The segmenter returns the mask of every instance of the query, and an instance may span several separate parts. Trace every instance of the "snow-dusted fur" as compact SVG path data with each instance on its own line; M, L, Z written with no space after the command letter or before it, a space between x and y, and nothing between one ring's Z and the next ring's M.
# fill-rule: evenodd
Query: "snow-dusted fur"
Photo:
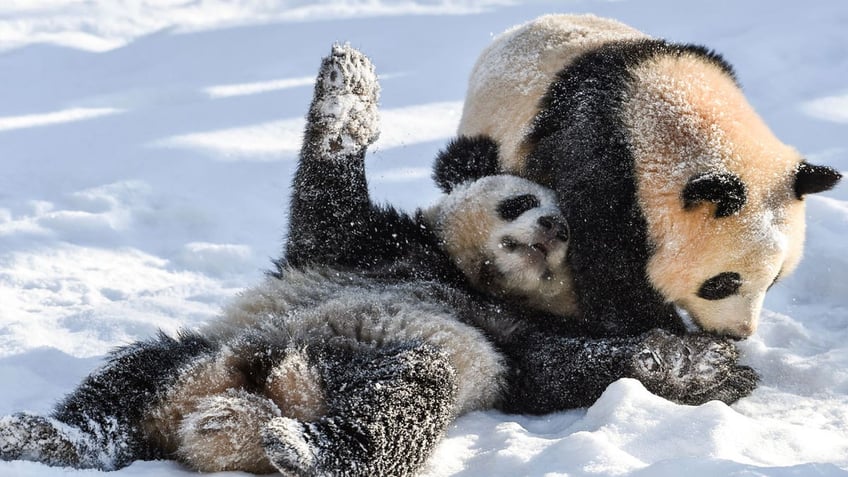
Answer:
M515 173L555 189L568 222L575 226L568 254L579 312L595 325L598 333L621 336L637 334L652 328L682 329L675 307L686 311L704 331L744 338L755 332L766 289L797 267L804 243L804 195L833 188L841 176L830 167L809 165L794 149L780 142L746 101L726 60L702 46L677 44L651 38L616 21L585 15L548 15L513 28L496 37L474 65L459 131L466 136L489 135L500 147L499 170ZM470 170L468 166L442 165L448 169ZM457 172L443 172L443 177L461 177Z
M526 307L526 280L550 278L561 263L568 231L552 204L551 192L520 178L497 176L458 189L434 209L409 215L370 203L364 172L364 152L376 134L377 83L368 59L348 46L337 46L322 64L308 118L303 149L293 189L291 228L285 257L278 262L275 275L245 292L223 311L222 318L197 332L143 341L118 350L47 418L20 413L0 419L0 458L27 459L54 465L116 469L138 459L173 457L195 469L205 471L241 470L257 473L279 471L286 475L404 476L414 474L426 460L451 420L462 412L493 407L522 412L544 412L589 404L615 379L634 376L656 393L680 402L733 401L751 391L756 375L739 364L732 344L706 335L675 336L659 330L623 339L590 338L581 331L586 325ZM517 281L480 281L476 286L503 282L507 285L484 294L468 282L479 277L475 268L466 276L446 250L453 218L469 217L491 215L492 228L467 243L498 253L525 253L524 257L506 257L511 265L536 270ZM479 199L468 208L455 198ZM468 147L492 147L487 140Z

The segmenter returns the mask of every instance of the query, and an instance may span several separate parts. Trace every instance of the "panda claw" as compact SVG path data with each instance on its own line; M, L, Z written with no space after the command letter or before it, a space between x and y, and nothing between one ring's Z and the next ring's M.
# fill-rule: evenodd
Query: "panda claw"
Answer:
M310 107L308 123L313 144L321 149L320 157L343 159L362 152L377 139L379 132L379 117L377 109L380 88L373 64L364 54L347 44L335 44L332 48L331 54L324 58L316 82L314 96Z

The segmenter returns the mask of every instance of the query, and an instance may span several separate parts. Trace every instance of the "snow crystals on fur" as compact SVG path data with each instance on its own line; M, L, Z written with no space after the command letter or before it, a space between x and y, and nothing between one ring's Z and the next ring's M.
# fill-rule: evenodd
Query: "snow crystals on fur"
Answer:
M379 122L373 119L378 117L377 106L379 88L374 67L370 62L363 62L360 56L350 55L351 46L335 44L331 54L336 61L332 62L328 70L322 70L317 80L323 84L324 89L327 93L316 101L310 110L310 122L325 127L327 131L320 146L320 154L326 156L331 153L340 157L355 153L365 144L369 144L375 141L379 135ZM364 91L373 91L373 94L363 95Z

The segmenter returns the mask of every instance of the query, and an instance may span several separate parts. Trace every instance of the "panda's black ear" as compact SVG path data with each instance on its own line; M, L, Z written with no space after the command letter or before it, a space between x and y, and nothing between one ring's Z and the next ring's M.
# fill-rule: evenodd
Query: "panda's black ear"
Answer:
M471 137L460 136L452 140L437 156L434 164L433 179L442 191L448 193L457 185L499 173L498 154L498 147L494 140L487 136L480 136Z
M795 171L794 193L797 199L802 199L804 195L826 191L832 189L840 180L842 176L838 171L828 166L812 165L803 160L797 167Z
M747 199L747 193L746 186L737 175L727 172L706 172L691 177L684 188L682 194L684 209L690 209L702 202L711 202L716 204L715 217L720 218L727 217L736 213L743 207Z

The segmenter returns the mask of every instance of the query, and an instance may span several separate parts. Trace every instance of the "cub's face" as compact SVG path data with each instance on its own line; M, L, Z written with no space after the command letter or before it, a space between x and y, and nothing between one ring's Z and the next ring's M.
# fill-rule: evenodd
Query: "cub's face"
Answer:
M495 175L458 186L438 204L427 212L427 218L437 231L445 250L474 287L486 293L517 300L541 310L563 315L572 314L576 311L571 279L566 260L569 229L557 205L555 194L550 190L530 181L513 176Z

